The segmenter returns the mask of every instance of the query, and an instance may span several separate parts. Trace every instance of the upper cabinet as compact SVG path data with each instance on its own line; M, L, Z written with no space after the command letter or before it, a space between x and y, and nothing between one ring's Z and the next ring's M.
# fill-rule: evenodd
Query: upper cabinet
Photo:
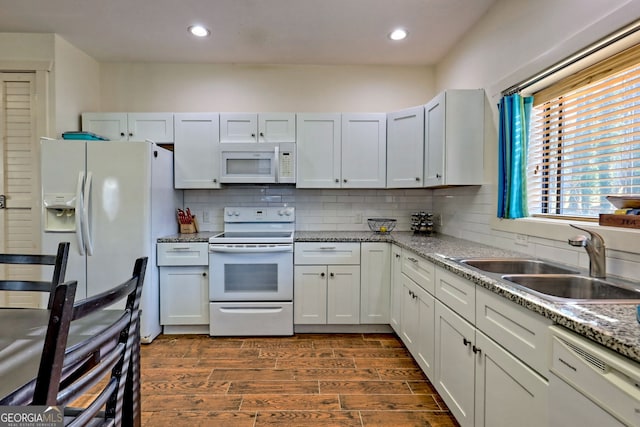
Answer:
M267 142L271 143L290 142L296 142L296 113L220 113L220 143L244 143Z
M387 174L386 183L386 188L418 188L423 186L424 142L424 106L419 106L387 114L387 157L386 170Z
M297 115L297 171L296 188L340 188L341 130L341 116L337 113L305 113Z
M82 130L94 133L114 141L139 141L150 140L156 143L163 144L174 142L174 113L82 113Z
M325 114L297 114L297 188L384 188L386 178L386 117L385 113L339 114L335 113Z
M180 189L215 189L220 188L219 131L219 115L215 113L175 113L175 122L174 165L174 187Z
M341 187L343 188L385 188L386 184L386 113L353 113L342 115Z
M424 186L429 187L461 185L480 185L483 181L484 116L484 90L446 90L425 105Z

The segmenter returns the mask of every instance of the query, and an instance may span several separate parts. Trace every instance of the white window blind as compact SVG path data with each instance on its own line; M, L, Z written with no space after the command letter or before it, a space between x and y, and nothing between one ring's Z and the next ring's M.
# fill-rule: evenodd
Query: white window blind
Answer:
M599 213L611 213L615 208L606 199L606 195L640 194L640 47L634 47L540 91L534 95L534 109L532 117L527 173L528 177L527 189L530 214L589 218L597 217Z

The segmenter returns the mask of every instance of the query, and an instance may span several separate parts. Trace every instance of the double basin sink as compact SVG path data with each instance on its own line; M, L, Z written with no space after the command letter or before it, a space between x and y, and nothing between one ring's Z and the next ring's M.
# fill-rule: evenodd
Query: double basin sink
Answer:
M461 264L481 271L490 275L494 275L513 286L519 288L551 302L573 303L592 303L596 304L609 303L631 303L640 304L640 286L631 282L615 279L602 279L583 275L579 271L552 263L535 259L505 258L472 258L454 260Z

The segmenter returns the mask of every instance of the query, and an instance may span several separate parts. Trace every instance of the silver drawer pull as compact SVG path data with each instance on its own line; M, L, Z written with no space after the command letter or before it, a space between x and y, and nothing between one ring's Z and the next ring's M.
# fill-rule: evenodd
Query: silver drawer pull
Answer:
M336 248L336 246L322 246L318 249L325 250L335 250Z
M191 250L193 248L189 247L175 247L171 249L177 251Z
M408 257L407 259L412 262L417 263L418 261L418 260L412 257Z

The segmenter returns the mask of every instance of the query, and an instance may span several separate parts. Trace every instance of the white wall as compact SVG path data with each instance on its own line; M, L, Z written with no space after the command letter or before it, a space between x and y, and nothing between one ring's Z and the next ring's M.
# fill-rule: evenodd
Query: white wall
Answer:
M523 224L510 220L508 225L500 224L494 219L496 210L497 106L501 91L531 76L640 17L640 0L605 0L595 1L573 0L498 0L487 13L438 65L436 71L436 86L438 90L446 88L484 88L487 94L488 118L489 128L486 133L485 150L485 181L491 184L480 187L442 189L434 191L433 210L442 213L444 221L442 231L447 234L530 253L534 255L586 266L588 261L584 250L570 247L566 242L567 238L578 233L566 225L559 226ZM640 262L640 244L635 243L640 236L637 231L620 229L612 231L603 230L608 243L608 265L610 273L634 277Z
M434 68L430 67L414 66L339 66L195 64L107 63L101 63L101 111L164 111L187 112L205 111L238 112L386 112L422 104L435 94Z
M56 34L55 39L55 61L54 65L55 75L54 91L55 97L55 137L61 137L61 132L80 130L79 114L84 111L94 110L99 107L99 63L95 60Z

